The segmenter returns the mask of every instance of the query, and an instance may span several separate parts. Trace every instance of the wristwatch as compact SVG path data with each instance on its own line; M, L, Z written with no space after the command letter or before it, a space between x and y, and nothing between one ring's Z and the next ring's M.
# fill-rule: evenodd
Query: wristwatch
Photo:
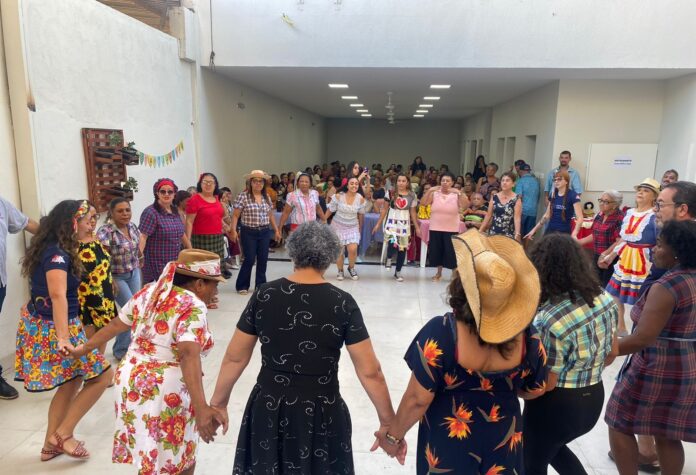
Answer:
M395 437L387 432L385 435L385 437L388 443L392 445L398 445L401 443L402 439L399 439Z

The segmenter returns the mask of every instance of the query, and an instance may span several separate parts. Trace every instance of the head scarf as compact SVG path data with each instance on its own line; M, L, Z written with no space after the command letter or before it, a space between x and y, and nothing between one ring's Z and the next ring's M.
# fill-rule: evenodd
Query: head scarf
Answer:
M73 216L73 229L76 234L78 230L78 221L88 215L90 207L88 200L82 200L77 210Z
M168 178L162 178L158 180L157 180L153 186L153 194L156 196L159 190L162 186L167 186L167 185L172 187L175 193L178 191L178 188L174 182L174 181Z

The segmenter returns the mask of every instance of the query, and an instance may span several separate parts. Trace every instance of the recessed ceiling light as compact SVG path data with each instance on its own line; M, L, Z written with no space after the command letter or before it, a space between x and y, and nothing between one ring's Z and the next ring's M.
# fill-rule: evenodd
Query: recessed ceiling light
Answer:
M362 117L372 117L372 114L368 114L370 113L366 114L361 114Z
M327 85L331 88L347 88L349 87L348 84L336 83L330 83Z
M367 113L370 111L367 109L357 109L356 112L361 113Z
M448 89L452 86L448 84L433 84L429 86L432 89Z
M427 100L440 100L440 96L426 96L422 99Z
M433 106L433 104L421 104L417 107L422 108L432 108Z
M416 118L421 118L425 116L422 114L414 114L413 117Z
M423 109L416 110L416 113L421 114L425 114L429 112L429 111L424 109Z
M349 105L351 106L349 107L364 107L364 104L360 103L354 103Z
M341 99L348 100L357 100L358 98L358 96L349 96L345 95L347 96L341 96Z

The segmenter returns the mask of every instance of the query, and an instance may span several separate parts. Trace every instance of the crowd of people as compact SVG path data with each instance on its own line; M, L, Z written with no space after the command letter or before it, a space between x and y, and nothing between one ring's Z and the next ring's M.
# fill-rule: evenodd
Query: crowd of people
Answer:
M562 475L587 473L568 444L595 427L604 406L603 370L617 357L627 354L606 408L610 453L621 474L635 474L638 469L679 475L685 462L682 441L696 442L696 217L696 186L669 169L659 181L649 177L636 184L635 207L625 207L620 191L604 190L595 216L582 204L583 186L566 150L542 187L524 160L498 175L499 167L478 156L473 171L457 178L445 166L428 168L419 156L408 167L331 163L277 176L255 169L245 176L246 188L235 197L208 171L186 192L166 177L152 185L153 201L134 223L130 203L121 197L110 202L105 223L89 200L63 200L37 223L0 198L0 310L6 293L6 235L24 230L34 235L20 265L30 284L30 300L20 309L14 376L30 392L55 390L49 411L41 461L57 457L90 458L85 443L72 437L75 427L108 387L113 386L117 417L112 461L137 465L139 473L191 474L195 469L197 447L228 428L230 395L260 342L262 366L243 414L232 473L353 473L350 414L338 386L339 349L345 344L358 377L378 415L373 450L380 448L403 464L409 449L403 437L418 422L417 473L545 474L549 465ZM428 226L428 259L439 282L444 268L453 269L447 292L451 312L432 318L404 348L412 377L396 411L360 309L351 295L323 277L334 262L339 282L347 277L358 280L356 262L366 212L378 213L372 234L382 231L387 250L385 265L399 283L409 254ZM201 359L214 345L207 321L209 310L218 308L218 284L230 279L238 269L235 287L239 295L251 294L220 366L216 387L209 401L203 389ZM272 245L283 241L295 269L287 276L267 283L266 272ZM17 398L16 389L0 377L0 398ZM110 339L119 366L114 372L104 352ZM625 304L631 305L631 331L623 323Z

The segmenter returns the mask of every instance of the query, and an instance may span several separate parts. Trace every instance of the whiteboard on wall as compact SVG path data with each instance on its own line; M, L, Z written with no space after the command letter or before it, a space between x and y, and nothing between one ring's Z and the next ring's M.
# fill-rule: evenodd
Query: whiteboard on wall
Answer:
M589 146L586 182L585 190L601 192L609 189L613 189L624 192L634 190L634 186L647 177L654 177L656 164L658 144L620 144L596 143Z

